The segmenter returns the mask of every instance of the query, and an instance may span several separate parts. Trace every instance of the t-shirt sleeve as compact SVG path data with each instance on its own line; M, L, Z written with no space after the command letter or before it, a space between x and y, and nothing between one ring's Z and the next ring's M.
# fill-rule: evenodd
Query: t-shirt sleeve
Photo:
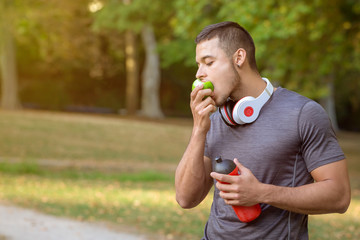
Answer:
M308 101L303 107L300 113L298 125L299 127L299 132L302 143L302 154L307 166L308 171L310 172L319 167L334 162L339 161L345 158L343 151L340 147L328 116L324 109L319 104L314 101Z

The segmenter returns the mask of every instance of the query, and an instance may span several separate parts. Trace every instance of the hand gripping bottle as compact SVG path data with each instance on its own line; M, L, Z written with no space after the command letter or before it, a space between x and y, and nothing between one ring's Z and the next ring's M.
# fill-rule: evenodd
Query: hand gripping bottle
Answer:
M260 215L261 211L260 204L255 204L257 205L249 206L231 206L234 210L240 221L245 222L249 222L254 220ZM215 158L214 168L214 172L215 172L223 174L235 175L239 175L238 168L235 163L231 160L227 159L221 159L221 157L216 157L218 158ZM218 181L224 184L228 184L220 181Z

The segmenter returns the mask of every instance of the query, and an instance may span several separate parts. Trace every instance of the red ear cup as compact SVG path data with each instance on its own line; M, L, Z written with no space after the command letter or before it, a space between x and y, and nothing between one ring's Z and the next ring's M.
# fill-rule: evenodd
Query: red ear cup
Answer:
M234 101L228 100L223 106L219 107L219 111L222 118L225 123L229 126L235 126L237 125L233 118L232 114L233 110L234 107L236 103Z
M247 106L244 110L244 114L246 117L250 117L254 114L254 110L253 107L249 106Z

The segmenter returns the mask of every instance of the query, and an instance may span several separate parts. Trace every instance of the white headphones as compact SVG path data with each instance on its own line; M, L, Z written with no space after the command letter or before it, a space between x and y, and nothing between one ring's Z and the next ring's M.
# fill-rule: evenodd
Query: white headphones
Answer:
M229 100L222 106L219 109L221 116L225 123L230 126L235 126L239 124L241 125L254 122L258 117L261 109L270 98L274 90L273 86L267 78L262 78L267 84L267 85L263 92L256 98L249 96L243 98L236 102Z

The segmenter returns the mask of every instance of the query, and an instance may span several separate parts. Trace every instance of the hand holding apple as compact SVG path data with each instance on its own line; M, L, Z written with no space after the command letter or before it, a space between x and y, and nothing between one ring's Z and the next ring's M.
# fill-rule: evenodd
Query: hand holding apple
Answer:
M191 98L190 105L193 116L194 122L194 128L200 131L205 133L209 130L210 126L210 116L212 112L216 111L215 102L213 98L208 96L213 96L214 87L212 82L208 81L204 82L197 78L192 85L192 91L190 95Z

